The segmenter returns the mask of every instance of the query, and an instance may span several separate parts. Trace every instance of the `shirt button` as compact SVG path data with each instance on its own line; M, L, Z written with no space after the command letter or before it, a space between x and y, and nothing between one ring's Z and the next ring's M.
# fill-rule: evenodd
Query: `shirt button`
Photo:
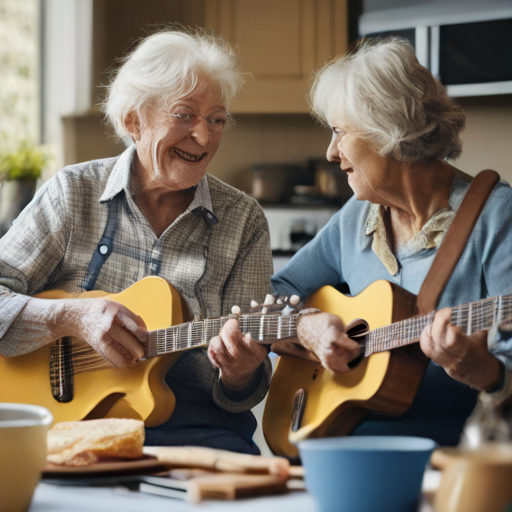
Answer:
M99 248L99 250L100 254L104 255L107 254L109 249L107 245L101 245Z

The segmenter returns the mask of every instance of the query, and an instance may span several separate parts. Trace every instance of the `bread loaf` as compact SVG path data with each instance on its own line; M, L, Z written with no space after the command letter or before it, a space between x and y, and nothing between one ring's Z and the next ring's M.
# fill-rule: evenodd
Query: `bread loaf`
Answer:
M143 455L142 450L145 436L144 425L142 421L130 419L111 419L65 422L57 423L48 433L48 450L47 463L70 466L84 466L103 461L121 459L140 459Z

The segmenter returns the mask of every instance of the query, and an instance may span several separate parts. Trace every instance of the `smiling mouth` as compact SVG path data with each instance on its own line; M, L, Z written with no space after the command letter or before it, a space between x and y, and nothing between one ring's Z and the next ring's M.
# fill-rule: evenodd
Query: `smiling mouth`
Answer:
M183 151L176 148L172 148L173 151L181 158L188 162L192 162L195 163L200 161L205 157L207 153L203 153L200 155L194 155Z

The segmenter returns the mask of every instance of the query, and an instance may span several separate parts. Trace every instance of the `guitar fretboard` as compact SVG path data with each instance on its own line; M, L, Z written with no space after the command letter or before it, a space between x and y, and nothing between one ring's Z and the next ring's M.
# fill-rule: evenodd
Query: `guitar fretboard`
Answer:
M169 353L207 345L212 337L217 336L223 326L233 316L227 316L213 319L193 321L164 329L150 331L148 344L145 351L147 358ZM260 315L242 315L238 317L239 327L243 334L250 333L253 339L261 343L272 343L278 340L296 336L297 320L296 315L264 314Z
M149 339L146 350L146 358L208 345L210 339L218 335L222 327L232 316L194 321L149 332ZM500 323L512 317L512 295L503 295L453 307L451 318L452 324L461 328L467 335L483 329L490 329L495 322ZM418 342L424 327L433 322L435 311L426 315L415 317L370 331L365 338L365 357L377 352L381 352ZM272 343L281 339L297 337L297 315L265 314L243 315L238 317L240 330L243 334L250 333L253 339L261 343Z
M484 299L470 303L457 306L452 308L451 323L460 328L464 333L469 334L485 329L490 329L495 322L501 323L512 316L512 294ZM425 315L412 318L370 331L366 338L365 351L365 356L417 342L420 338L422 331L428 324L433 322L435 311Z

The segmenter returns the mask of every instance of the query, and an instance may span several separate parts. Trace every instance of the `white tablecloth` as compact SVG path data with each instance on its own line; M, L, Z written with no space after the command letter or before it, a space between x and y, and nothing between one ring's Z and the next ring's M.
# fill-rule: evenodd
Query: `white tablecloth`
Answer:
M254 512L316 512L316 508L313 498L309 493L302 491L294 491L284 495L269 496L233 501L206 501L196 505L179 500L131 491L123 487L100 487L51 485L42 483L37 487L29 512L147 512L195 512L206 511L229 512L233 511ZM424 491L431 491L436 488L439 482L439 472L427 471L425 477L423 487ZM432 508L424 499L418 512L433 512Z

